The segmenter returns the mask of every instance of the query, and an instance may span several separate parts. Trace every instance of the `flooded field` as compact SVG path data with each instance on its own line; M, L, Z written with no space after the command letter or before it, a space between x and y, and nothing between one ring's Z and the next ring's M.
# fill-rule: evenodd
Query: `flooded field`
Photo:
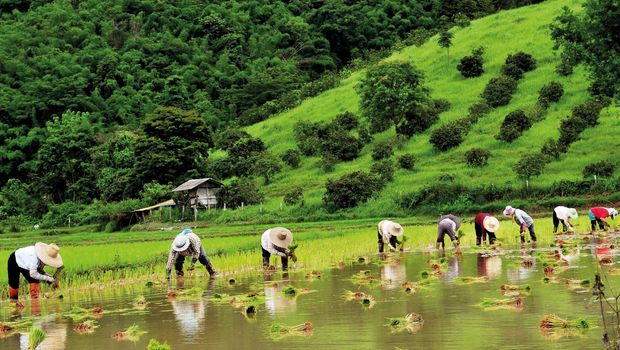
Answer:
M602 348L599 304L590 302L594 274L599 268L594 245L580 246L555 254L553 248L525 248L486 250L465 249L462 255L439 256L436 252L411 252L380 257L371 255L316 272L306 270L226 276L210 280L194 278L171 282L177 296L170 295L167 285L133 286L111 290L90 291L82 296L40 300L40 306L27 300L21 316L11 315L12 309L6 300L0 304L0 322L31 318L46 332L48 336L38 349L145 349L151 338L166 342L174 349L242 349L303 348L324 349L330 347L336 349L476 349L483 348L522 349L583 349ZM547 313L566 319L586 318L590 329L567 333L543 332L538 326ZM75 306L86 308L102 307L104 314L92 316L98 326L92 334L80 334L73 329L77 323L65 314ZM27 333L16 333L0 339L0 349L27 349ZM135 324L148 333L134 340L114 340L112 335ZM400 331L390 318L403 318L412 312L422 317ZM183 295L183 291L195 287L202 288L197 297ZM143 309L134 305L138 295L144 296L147 305ZM605 256L612 259L604 269L613 269L613 250ZM617 285L617 276L609 276L608 285ZM288 326L299 326L295 331Z

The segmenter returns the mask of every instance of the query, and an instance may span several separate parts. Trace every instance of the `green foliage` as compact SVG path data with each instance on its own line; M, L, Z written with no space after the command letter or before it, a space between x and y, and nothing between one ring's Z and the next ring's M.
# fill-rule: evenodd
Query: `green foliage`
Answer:
M323 202L329 210L334 210L354 207L360 203L367 200L381 188L381 180L377 177L361 171L357 171L343 175L336 179L329 179L326 184L326 191L323 197Z
M373 163L370 169L370 173L379 177L383 184L392 181L394 178L394 171L397 169L393 161L389 159L383 159Z
M417 158L412 154L405 154L398 157L398 162L401 168L406 170L410 170L414 167L417 160Z
M477 119L491 111L492 108L483 100L482 100L475 102L469 107L468 112L468 117L474 120L478 120Z
M453 20L456 25L462 28L465 28L470 26L471 22L470 18L466 15L462 13L458 12L454 17Z
M553 81L540 88L539 92L539 96L538 101L541 103L545 103L558 102L564 93L563 85L557 81Z
M294 187L288 191L287 191L283 197L283 202L288 205L299 205L303 206L304 201L303 194L303 188L298 186Z
M468 78L481 76L484 72L483 64L484 62L483 53L484 55L484 47L480 47L472 51L471 55L463 57L458 64L457 68L463 77Z
M175 187L169 184L163 185L156 182L145 183L139 194L141 200L146 204L151 205L162 202L171 198L171 191Z
M588 178L595 175L599 177L612 177L616 166L609 161L603 160L598 162L597 162L586 165L583 169L582 173L584 178Z
M519 68L524 72L528 72L534 70L536 67L536 60L530 54L523 52L518 52L514 54L509 54L505 62L505 65L514 65Z
M155 339L150 339L148 344L147 346L147 350L169 350L172 348L166 342L162 343L161 343Z
M9 217L23 216L33 218L40 214L36 211L37 206L33 204L30 186L17 179L9 179L4 187L0 191L0 221Z
M259 187L254 179L246 177L242 177L232 181L230 185L226 185L217 190L216 194L218 206L222 206L225 204L230 209L239 207L243 204L244 205L258 204L263 200L264 196Z
M214 147L223 150L227 150L231 149L236 142L246 138L252 138L246 131L240 129L234 128L225 128L220 131L214 135Z
M435 129L431 134L429 141L434 147L436 149L443 152L456 147L461 144L470 127L469 123L465 120L456 120L450 122Z
M598 100L591 99L573 108L571 116L561 122L560 129L560 137L558 141L565 149L573 142L579 139L579 134L589 126L595 126L598 122L598 117L603 106Z
M510 63L512 64L507 64L503 65L501 71L503 75L510 77L516 81L517 81L523 78L524 72L520 67L515 64Z
M527 180L532 178L541 174L547 161L544 155L538 154L525 154L513 167L514 171L520 179Z
M325 173L331 172L333 171L335 166L338 161L333 155L329 154L323 154L317 164Z
M336 121L329 123L314 123L302 121L295 124L295 135L298 147L304 155L317 155L315 154L327 155L341 161L348 161L356 158L361 150L363 146L362 142L357 138L353 136Z
M541 154L545 155L551 159L559 159L560 155L565 152L565 149L557 140L550 138L543 145L541 149Z
M393 149L391 142L381 142L376 144L373 148L372 153L372 159L376 161L384 159L389 158L394 154Z
M484 166L488 164L488 160L491 155L490 151L484 148L473 148L465 152L465 159L468 166L475 167L480 167Z
M424 110L431 103L428 88L424 87L423 74L407 62L388 62L369 68L365 76L357 88L361 99L360 108L364 116L368 119L372 131L377 132L386 130L393 125L398 125L404 122L407 113L419 109ZM415 112L412 117L416 117Z
M335 127L339 128L346 131L350 131L358 127L359 122L356 115L352 113L347 111L336 116L336 117L332 123Z
M252 168L252 174L263 177L265 185L269 184L271 179L274 175L282 170L282 162L278 158L268 153L266 153L258 157L254 160L254 164Z
M285 151L281 158L283 162L292 168L298 168L301 161L301 154L298 150L294 149L290 149L286 151Z
M518 138L523 132L529 129L532 125L532 121L528 118L523 110L516 110L509 113L504 119L500 128L500 131L496 138L507 142L511 142Z
M89 152L91 159L91 167L95 169L94 174L96 181L96 187L102 200L107 201L114 201L123 199L128 191L128 187L131 183L132 170L137 160L135 151L137 135L131 131L120 129L106 136L106 141L91 148Z
M517 86L517 82L512 78L504 75L500 75L491 79L486 86L481 96L486 102L490 107L496 107L505 105L509 103L512 97L512 95L516 90Z
M447 49L448 55L449 57L449 48L453 45L452 41L453 37L453 34L446 30L443 31L439 33L438 42L439 46L443 48Z

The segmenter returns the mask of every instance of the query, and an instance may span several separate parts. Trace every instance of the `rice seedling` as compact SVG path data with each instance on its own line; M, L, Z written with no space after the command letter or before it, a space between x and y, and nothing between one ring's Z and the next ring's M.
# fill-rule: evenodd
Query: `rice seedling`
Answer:
M367 297L367 294L363 292L354 292L349 290L345 290L343 294L343 298L347 301L356 300L361 300Z
M477 305L486 310L490 310L507 309L517 311L521 311L523 308L523 299L520 297L513 297L509 298L500 299L490 298L482 298L481 302Z
M376 276L373 275L370 270L362 270L352 276L351 279L352 282L357 285L362 285L375 284L379 283L379 281Z
M406 281L402 285L402 287L405 293L409 294L413 294L416 293L418 288L419 288L419 284Z
M305 323L297 325L291 326L287 326L279 323L275 323L271 325L269 333L270 333L270 337L274 340L278 340L290 336L303 336L307 337L312 335L314 327L313 323L307 320Z
M143 295L139 295L134 299L133 304L134 308L139 309L145 309L148 303Z
M610 256L601 256L603 257L599 257L598 260L599 264L603 266L610 266L614 264L613 258Z
M589 280L569 279L568 279L565 282L565 287L569 290L579 292L585 291L589 288L590 284Z
M321 278L321 272L319 271L311 271L305 275L305 279L309 281L313 281Z
M573 320L569 320L563 319L554 314L547 314L540 322L539 328L544 329L556 329L560 328L569 329L586 329L591 328L589 323L585 318L580 318Z
M8 322L0 322L0 339L7 337L16 333L17 332L25 330L27 328L32 327L32 322L28 320L24 321Z
M531 288L528 284L524 285L514 285L504 284L500 286L500 291L502 295L509 297L516 297L527 296L530 294Z
M183 290L178 290L176 293L176 299L181 300L200 300L202 297L204 293L204 289L199 287L194 287L189 289Z
M360 300L361 305L365 307L366 308L371 308L375 305L376 301L374 297L370 295L366 295L365 297Z
M150 339L148 344L147 346L147 350L169 350L172 348L166 342L162 343L161 343L155 339Z
M112 337L114 340L121 341L128 340L134 342L135 342L139 341L140 337L145 334L147 333L147 332L141 329L138 325L134 324L126 329L125 331L120 331L113 334Z
M520 265L525 268L530 268L534 266L535 260L532 258L526 257L528 258L522 258Z
M392 333L398 333L402 332L406 330L410 333L414 333L420 330L423 325L424 321L421 315L414 313L410 313L402 317L388 318L388 322L385 326L389 327Z
M89 309L82 308L75 305L71 310L63 314L64 317L71 318L75 322L81 322L87 319L97 319L102 317L104 313L108 313L104 309L100 307L96 307Z
M296 288L292 286L288 286L282 290L282 293L286 296L293 297L310 293L315 292L314 290L310 290L307 288Z
M474 277L472 276L464 276L466 277L461 277L456 280L461 284L468 284L487 283L490 279L486 276Z
M545 276L542 281L543 283L548 284L552 284L559 283L560 280L558 276Z
M94 320L87 320L85 321L74 325L73 329L76 333L81 334L90 334L94 333L95 329L99 327L96 321Z
M620 268L609 268L606 273L609 275L620 275Z
M28 334L28 350L34 350L42 343L46 336L46 334L42 329L35 326L32 326Z

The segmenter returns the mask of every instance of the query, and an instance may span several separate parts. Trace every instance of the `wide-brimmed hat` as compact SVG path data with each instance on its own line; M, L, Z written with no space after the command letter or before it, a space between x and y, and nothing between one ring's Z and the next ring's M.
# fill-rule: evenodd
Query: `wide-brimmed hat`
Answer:
M269 236L271 243L278 247L283 248L287 248L291 243L293 238L291 233L288 229L281 227L275 227L270 230L270 234Z
M393 236L401 236L404 232L404 230L400 224L393 222L389 222L387 226L388 232Z
M568 216L571 218L576 219L578 217L578 213L576 209L574 208L569 208L568 212Z
M495 232L499 229L500 225L498 219L492 216L486 216L483 221L483 225L484 229L488 232L494 233Z
M190 241L188 237L184 234L180 234L175 237L175 238L172 245L172 249L175 251L179 252L187 250L190 244Z
M508 216L512 215L514 212L515 211L513 207L509 206L506 206L503 212L503 215Z
M35 244L35 249L37 256L44 264L54 268L58 268L63 266L63 262L61 257L59 253L59 247L55 244L47 244L39 242Z
M609 213L609 214L614 220L617 215L618 215L618 211L614 208L610 208Z

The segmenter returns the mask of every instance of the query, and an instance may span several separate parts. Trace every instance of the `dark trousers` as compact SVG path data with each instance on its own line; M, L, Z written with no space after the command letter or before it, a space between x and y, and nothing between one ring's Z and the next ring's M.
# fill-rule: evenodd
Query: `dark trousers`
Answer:
M598 223L599 228L602 230L605 228L605 224L606 224L602 219L596 218L595 220L591 220L591 229L594 230L596 229L596 224Z
M15 251L9 256L7 265L8 267L8 275L9 285L11 288L18 289L19 287L19 278L21 273L29 283L39 283L40 281L35 279L30 276L30 272L28 270L18 267L15 256Z
M526 229L528 229L531 239L534 243L535 242L537 241L535 233L534 225L533 223ZM525 229L524 231L521 227L520 237L521 239L521 243L525 243Z
M481 245L481 242L486 242L486 237L488 234L489 240L489 244L493 244L495 242L496 238L495 233L486 231L483 227L476 223L475 226L476 240L476 244L477 246Z
M450 238L453 243L457 241L456 234L456 233L450 224L440 222L438 225L438 234L436 242L442 246L443 247L445 247L444 238L445 235L447 234Z
M378 231L378 247L379 253L383 253L384 251L384 246L383 237L380 231ZM389 240L391 246L396 247L399 243L399 242L395 236L391 236Z
M563 220L561 221L557 216L556 212L554 210L553 215L553 222L554 228L553 232L556 233L559 226L560 222L562 223L563 231L564 232L568 231L567 230L567 227L564 221Z
M205 251L202 246L198 260L202 265L204 265L210 275L215 274L215 270L212 264L208 258ZM175 262L175 269L178 276L182 276L184 275L183 271L183 267L185 259L185 256L179 254Z
M267 268L269 265L269 261L271 254L271 253L266 250L261 246L262 254L262 262L263 268ZM288 257L286 256L282 256L281 258L282 266L282 270L284 271L288 270Z

